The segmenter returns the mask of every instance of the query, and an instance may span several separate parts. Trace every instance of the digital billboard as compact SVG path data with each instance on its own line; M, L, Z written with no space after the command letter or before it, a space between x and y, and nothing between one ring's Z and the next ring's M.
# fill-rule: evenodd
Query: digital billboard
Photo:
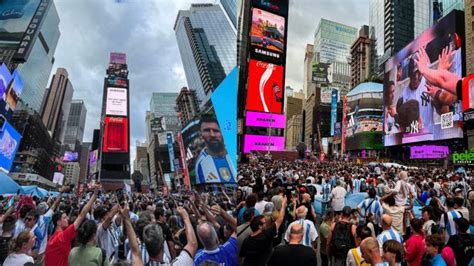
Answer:
M268 12L258 8L253 8L252 13L252 19L250 31L250 47L251 57L254 58L275 63L284 63L285 39L285 18L281 16Z
M127 116L127 89L121 88L109 87L111 88L107 88L106 114L106 115L123 116Z
M2 1L0 8L0 39L4 42L11 42L16 43L20 41L38 7L40 0L31 0L27 1L23 0L16 0L14 1Z
M128 118L116 117L105 117L104 122L105 123L104 128L104 136L102 148L102 152L110 152L114 153L121 152L128 152L129 147L128 138Z
M4 121L2 128L0 128L0 170L9 173L12 164L15 157L16 152L20 144L21 135L16 131L8 121Z
M283 82L284 68L281 66L251 59L249 63L248 82L246 109L248 110L260 112L282 113L283 105L283 88L282 90Z
M97 165L98 157L98 150L94 150L89 152L89 175L90 175L94 174L98 172L98 163Z
M388 146L425 141L431 141L455 138L462 138L463 134L461 123L456 123L462 120L461 101L457 94L457 87L463 74L462 61L463 49L462 12L453 11L427 30L393 57L385 64L384 85L384 145Z
M275 136L253 135L248 135L248 134L244 136L244 153L249 153L252 151L284 151L285 149L284 145L285 141L285 137L281 136Z
M119 53L114 52L110 53L110 62L116 64L126 64L126 54L124 53Z
M327 63L322 63L318 62L314 59L312 62L312 80L313 82L324 83L331 83L332 81L332 72L330 71L331 65Z
M247 111L246 114L245 125L248 126L264 127L269 128L283 128L283 130L286 126L286 118L284 114L280 114L264 113Z
M76 152L70 151L66 151L64 154L63 161L66 162L77 162L78 160L78 153Z
M449 156L449 147L447 146L425 145L421 146L411 146L410 149L410 159L438 159L445 158Z
M200 184L223 183L227 183L231 184L236 183L236 166L234 166L225 146L221 129L215 116L214 115L204 114L197 120L192 121L181 131L181 135L184 147L184 155L189 173L188 174L192 184L200 185Z
M253 0L252 3L253 6L256 7L270 11L273 13L276 13L285 16L289 15L288 14L288 0Z

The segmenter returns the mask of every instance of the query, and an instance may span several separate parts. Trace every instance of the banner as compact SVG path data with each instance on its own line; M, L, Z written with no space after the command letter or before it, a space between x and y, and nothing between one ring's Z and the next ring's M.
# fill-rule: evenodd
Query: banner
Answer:
M127 93L128 93L127 89L110 87L111 88L107 88L106 109L106 115L121 116L127 116Z
M104 127L104 131L103 152L128 152L129 147L128 138L128 118L114 117L105 117L104 123L105 123Z
M346 116L348 107L347 102L347 96L343 96L342 100L343 100L342 120L342 124L341 141L341 154L344 154L345 150L346 142L346 124L347 126L346 120Z
M173 164L174 158L173 141L173 134L171 133L167 133L166 138L167 136L167 144L169 157L170 167L170 171L173 172L175 171L174 166L174 162Z
M338 90L337 90L333 88L332 90L331 99L331 114L330 131L330 135L333 136L334 136L334 124L336 123L337 115L337 106Z
M244 153L249 153L252 151L285 151L285 137L281 136L274 136L252 135L244 135Z
M421 146L411 146L410 149L410 159L438 159L445 158L449 156L449 147L447 146L425 145Z
M286 128L286 116L283 114L261 113L257 112L246 111L246 120L245 125L248 126L264 127L269 128L282 128L282 129Z

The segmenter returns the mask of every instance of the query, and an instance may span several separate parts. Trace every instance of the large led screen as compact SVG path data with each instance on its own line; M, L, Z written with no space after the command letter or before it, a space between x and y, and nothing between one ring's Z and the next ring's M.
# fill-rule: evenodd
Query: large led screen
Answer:
M282 113L283 105L283 73L284 75L283 67L273 64L251 59L249 63L248 84L246 107L247 110L255 111L259 112Z
M66 151L64 154L63 161L66 162L77 162L78 160L78 153L76 152L70 151Z
M8 173L15 157L18 148L20 144L21 135L7 122L9 121L4 121L3 126L0 130L0 170Z
M128 138L128 119L119 117L105 117L104 136L102 150L104 152L110 152L114 153L121 152L128 152L129 147Z
M11 1L1 1L0 8L0 39L4 42L11 42L15 43L20 41L38 7L40 0L15 0Z
M462 117L461 110L461 102L457 94L457 84L461 79L463 72L462 66L463 38L462 25L457 23L462 20L460 12L453 11L418 37L387 62L385 66L384 85L384 140L385 146L389 146L424 141L431 141L454 138L461 138L463 133L460 123Z
M127 116L127 89L110 87L112 88L107 88L107 94L106 111L106 115L123 116Z
M190 122L181 132L184 148L184 156L187 163L189 176L191 183L196 185L218 183L227 183L229 184L236 183L236 173L235 168L225 146L221 129L215 116L206 114L201 116L200 119Z
M469 109L474 109L474 74L468 74L463 80L462 89L463 97L463 112Z
M249 153L252 151L285 151L285 137L279 136L274 136L254 135L244 135L244 153Z
M285 29L285 18L281 16L262 10L258 8L253 8L252 13L252 22L250 32L251 57L273 62L278 63L284 63Z
M288 12L288 0L253 0L252 3L253 6L268 10L272 12L273 13L277 13L284 16L287 16Z
M98 163L97 165L98 157L98 150L94 150L89 152L89 175L96 174L94 173L98 172Z
M262 127L271 128L282 128L284 129L286 125L286 118L284 114L281 114L263 113L247 111L246 114L245 126L250 126Z
M438 159L445 158L449 156L449 147L447 146L425 145L421 146L411 146L410 149L410 159Z

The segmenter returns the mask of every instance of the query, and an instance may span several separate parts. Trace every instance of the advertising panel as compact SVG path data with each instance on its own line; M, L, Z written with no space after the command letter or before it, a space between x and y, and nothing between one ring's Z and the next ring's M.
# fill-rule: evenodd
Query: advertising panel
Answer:
M280 114L264 113L247 111L246 114L245 126L250 126L262 127L271 128L282 128L282 129L286 128L286 118L284 114Z
M173 144L174 140L173 139L173 133L170 133L170 132L166 134L167 142L168 151L170 166L170 171L173 172L175 171L174 166L174 162L173 164L174 159L174 155Z
M323 103L327 104L332 103L332 88L324 87L326 88L321 88L321 103ZM337 101L337 98L336 99Z
M411 146L410 149L410 159L436 159L445 158L449 156L449 147L447 146L425 145L421 146Z
M259 112L282 113L283 105L283 88L282 90L283 83L284 67L251 59L249 63L248 84L246 107L247 110L255 111Z
M78 153L76 152L70 151L66 151L63 158L63 162L77 162L78 160Z
M341 136L341 122L337 122L335 123L334 124L334 136Z
M463 74L462 64L463 44L463 37L462 24L462 13L453 11L422 34L387 62L385 66L384 85L384 123L385 135L384 140L385 146L389 146L424 141L431 141L455 138L462 138L463 134L461 123L455 123L462 120L461 103L457 94L457 87Z
M281 16L268 12L258 8L253 8L252 13L252 22L250 30L250 53L252 58L260 59L266 61L280 64L284 63L285 29L285 18Z
M341 154L344 154L346 146L346 125L347 121L346 116L348 109L347 96L343 96L342 101L343 101L342 120L341 139Z
M174 141L173 135L171 131L165 131L167 132L162 132L157 134L158 138L159 145L162 146L168 145L168 139L167 139L169 134L171 134L171 139L173 143Z
M123 116L127 116L127 89L110 87L111 88L107 88L106 114L106 115Z
M285 151L285 137L281 136L273 136L253 135L244 135L244 153L249 153L252 151Z
M189 123L185 128L181 130L181 135L185 151L184 150L185 158L189 171L188 175L193 184L227 183L231 184L236 183L236 169L227 151L222 134L221 129L215 116L207 114L202 114L199 120L195 120Z
M29 1L2 1L2 4L0 6L0 40L7 42L19 42L23 34L26 30L41 0L31 0Z
M312 80L313 82L324 83L328 83L332 82L332 76L330 70L330 64L324 63L320 63L315 60L313 60L312 65Z
M23 82L20 76L16 70L15 70L11 76L7 67L3 65L0 69L0 115L5 116L9 121L14 111L16 108L16 106L23 89Z
M129 147L128 138L128 119L119 117L105 117L104 136L102 151L107 153L108 152L114 152L112 153L121 152L128 152Z
M333 88L331 92L331 114L330 131L330 135L333 136L334 136L334 124L336 123L337 115L337 106L338 90Z
M12 164L15 157L16 152L20 144L21 135L16 131L8 121L4 121L3 126L0 130L0 170L4 172L9 173Z
M279 14L286 17L288 14L288 0L253 0L252 2L252 6L267 10L271 12Z
M98 150L94 150L89 153L89 175L92 175L98 172L98 166L97 162L98 158Z
M110 53L110 62L116 64L126 64L126 54L124 53L119 53L114 52Z

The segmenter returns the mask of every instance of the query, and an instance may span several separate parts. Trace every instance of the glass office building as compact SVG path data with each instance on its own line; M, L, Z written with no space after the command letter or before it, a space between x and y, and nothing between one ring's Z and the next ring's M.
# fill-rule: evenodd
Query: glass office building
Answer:
M24 88L20 97L21 101L19 105L19 109L25 108L27 106L39 113L40 113L41 104L42 102L54 62L54 54L60 37L59 24L60 21L58 13L53 1L52 1L44 21L37 39L34 43L32 50L26 62L18 66L17 69L24 82Z
M237 29L237 0L220 0L222 6L227 15L231 21L235 29L236 27Z
M369 26L371 30L370 35L376 39L376 43L375 48L377 57L383 56L384 52L384 0L369 0Z
M77 144L81 145L82 144L85 127L86 118L87 114L87 110L83 100L73 100L70 107L69 116L67 120L67 124L64 138L63 143L68 144L71 150L76 150L76 146Z
M464 0L438 0L439 4L440 2L442 6L442 15L444 16L448 14L453 10L457 10L464 11Z
M417 0L415 1L414 2L414 38L416 38L433 24L433 7L432 0Z
M180 10L177 17L174 28L182 61L189 89L195 91L199 104L200 111L205 111L210 102L210 96L217 86L217 81L229 73L236 65L236 33L232 26L219 5L207 4L192 4L189 10Z
M179 122L176 110L175 111L176 104L176 100L178 96L178 93L173 93L161 92L159 93L153 93L150 102L150 112L156 117L164 117L164 119L166 130L170 130L176 133L180 130Z
M351 55L350 50L351 46L356 39L358 32L356 28L350 26L324 19L321 19L316 30L314 44L315 53L319 53L319 61L324 63L339 62L343 62L347 63Z

